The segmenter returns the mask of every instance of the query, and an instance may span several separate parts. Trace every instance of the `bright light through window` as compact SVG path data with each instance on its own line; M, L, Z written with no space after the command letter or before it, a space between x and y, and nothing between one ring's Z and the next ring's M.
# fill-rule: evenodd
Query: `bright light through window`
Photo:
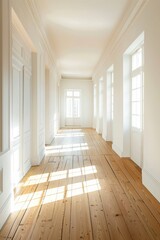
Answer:
M142 129L143 108L143 52L142 48L139 48L132 56L132 93L131 97L132 105L131 103L132 109L132 127L138 129Z
M80 90L67 90L66 99L66 117L69 118L80 118Z
M137 50L132 56L132 71L142 66L142 48L141 48Z

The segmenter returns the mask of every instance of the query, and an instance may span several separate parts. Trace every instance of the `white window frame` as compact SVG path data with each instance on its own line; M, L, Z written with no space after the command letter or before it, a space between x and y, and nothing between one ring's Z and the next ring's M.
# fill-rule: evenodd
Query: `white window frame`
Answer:
M136 131L143 131L143 112L144 106L143 108L144 102L144 92L143 94L144 88L144 48L143 44L141 44L132 52L130 56L131 58L131 128L132 128ZM142 52L142 64L139 66L133 69L132 70L133 63L132 61L133 57L140 49ZM132 86L133 82L133 78L139 75L140 75L140 85L138 87L134 88ZM133 103L137 103L139 102L140 113L139 114L134 113L133 115ZM136 92L136 90L140 90L140 98L141 99L132 101L133 96L133 92ZM141 118L140 119L139 126L137 126L133 125L133 116Z
M74 119L79 118L80 120L81 116L81 89L66 89L65 92L65 111L66 109L65 114L65 118L73 118ZM79 114L77 118L77 116L75 117L74 113L74 109L71 110L73 110L72 115L71 117L67 117L67 113L66 102L67 97L70 98L75 99L79 99L80 100L79 107ZM72 96L67 96L67 92L70 91L72 92ZM74 96L74 92L77 92L75 91L79 92L79 96ZM74 106L71 107L74 108Z

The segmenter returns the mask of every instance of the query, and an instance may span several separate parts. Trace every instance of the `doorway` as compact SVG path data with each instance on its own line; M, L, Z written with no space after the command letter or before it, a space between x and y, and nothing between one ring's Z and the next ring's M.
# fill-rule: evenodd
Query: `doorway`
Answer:
M77 89L68 89L66 90L65 99L65 109L66 107L65 116L65 126L71 127L72 126L74 127L82 125L81 124L81 109L80 111L81 105L81 91Z

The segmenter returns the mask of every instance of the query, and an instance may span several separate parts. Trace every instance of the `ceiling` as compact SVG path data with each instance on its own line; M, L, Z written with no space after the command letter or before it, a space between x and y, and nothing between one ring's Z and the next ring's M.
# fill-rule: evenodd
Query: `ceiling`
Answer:
M40 16L43 25L47 34L50 43L56 53L58 64L60 68L60 72L63 77L91 77L94 70L100 58L101 57L112 34L115 30L122 17L129 7L137 2L137 0L44 0L34 0L36 6Z

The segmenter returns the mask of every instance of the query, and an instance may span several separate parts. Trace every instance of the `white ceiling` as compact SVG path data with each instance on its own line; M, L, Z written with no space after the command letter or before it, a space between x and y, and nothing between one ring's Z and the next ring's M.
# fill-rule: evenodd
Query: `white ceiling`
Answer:
M94 69L104 51L108 41L123 15L131 3L137 2L137 0L34 0L38 10L41 19L52 47L54 48L60 68L60 71L63 76L91 77Z

